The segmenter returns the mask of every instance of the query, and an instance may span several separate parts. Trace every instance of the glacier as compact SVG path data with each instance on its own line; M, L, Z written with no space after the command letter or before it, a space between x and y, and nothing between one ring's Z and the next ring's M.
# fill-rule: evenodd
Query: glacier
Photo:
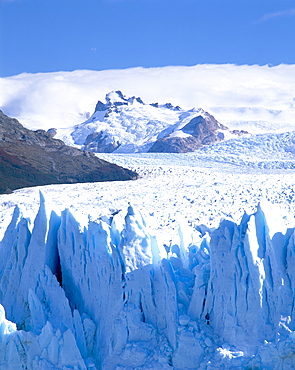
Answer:
M294 318L295 262L295 228L282 228L272 222L272 211L267 204L261 203L253 214L245 213L239 223L224 218L216 229L200 231L198 241L191 241L189 228L179 227L178 242L161 245L151 233L147 222L133 205L82 226L68 209L58 212L51 208L41 192L39 208L33 223L23 215L17 205L0 245L0 369L116 369L124 370L147 369L247 369L251 368L272 369L293 369L295 365L295 322Z

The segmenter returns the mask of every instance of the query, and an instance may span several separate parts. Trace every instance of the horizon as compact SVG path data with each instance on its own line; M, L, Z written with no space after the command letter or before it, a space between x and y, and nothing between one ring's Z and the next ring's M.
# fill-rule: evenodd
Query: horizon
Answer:
M62 74L70 74L78 72L103 72L117 72L122 71L141 70L163 70L171 68L185 68L204 67L208 66L213 67L222 67L226 66L233 67L257 67L274 69L280 67L291 67L295 66L295 62L293 63L282 63L276 64L269 64L271 63L261 64L255 63L251 64L243 63L245 64L229 63L199 63L192 65L167 65L151 67L136 66L132 67L120 68L111 68L101 69L97 70L93 69L80 68L71 70L56 70L44 72L21 72L17 74L10 75L4 76L0 76L0 79L4 79L3 80L16 77L23 75L47 75L52 74L52 75L61 73Z

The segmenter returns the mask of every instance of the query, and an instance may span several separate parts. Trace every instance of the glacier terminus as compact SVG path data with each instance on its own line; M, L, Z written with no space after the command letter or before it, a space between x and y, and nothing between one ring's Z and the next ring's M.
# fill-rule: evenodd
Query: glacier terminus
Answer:
M179 242L172 245L160 245L157 238L149 233L148 225L139 211L131 205L116 214L93 221L83 228L67 208L59 214L47 207L45 198L40 192L40 205L32 226L22 215L17 205L0 245L0 292L1 306L0 359L1 369L217 369L261 368L266 369L294 369L295 363L294 288L295 229L275 230L267 224L271 212L268 205L260 204L252 215L245 213L239 224L225 219L212 233L200 232L198 243L191 243L183 228L178 229Z

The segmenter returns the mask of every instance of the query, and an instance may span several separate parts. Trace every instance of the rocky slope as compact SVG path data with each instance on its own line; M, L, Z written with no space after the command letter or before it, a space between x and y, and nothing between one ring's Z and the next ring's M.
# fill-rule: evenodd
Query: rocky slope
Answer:
M167 135L164 137L157 140L149 150L149 152L190 152L198 149L205 145L209 145L224 139L225 135L224 131L228 130L228 128L219 123L213 116L208 113L201 115L199 115L193 118L184 126L179 130Z
M134 179L138 176L133 172L125 169L97 158L91 153L67 146L60 140L53 139L51 134L42 130L32 131L25 128L15 119L10 118L0 111L0 193L10 192L12 190L24 187L51 184L104 181L127 180Z

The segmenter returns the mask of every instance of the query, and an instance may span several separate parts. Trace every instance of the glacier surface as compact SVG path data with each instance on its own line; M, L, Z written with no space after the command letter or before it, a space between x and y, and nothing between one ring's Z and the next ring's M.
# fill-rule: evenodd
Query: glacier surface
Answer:
M40 192L40 204L33 225L22 214L17 205L0 245L0 329L0 369L197 369L245 369L249 368L278 369L294 369L295 363L294 288L295 228L278 228L271 221L272 215L268 205L261 204L252 215L245 213L239 223L224 219L216 229L200 231L198 240L192 243L189 227L178 227L178 242L163 245L150 233L148 225L139 211L131 205L112 215L81 225L67 208L59 213L51 209Z

